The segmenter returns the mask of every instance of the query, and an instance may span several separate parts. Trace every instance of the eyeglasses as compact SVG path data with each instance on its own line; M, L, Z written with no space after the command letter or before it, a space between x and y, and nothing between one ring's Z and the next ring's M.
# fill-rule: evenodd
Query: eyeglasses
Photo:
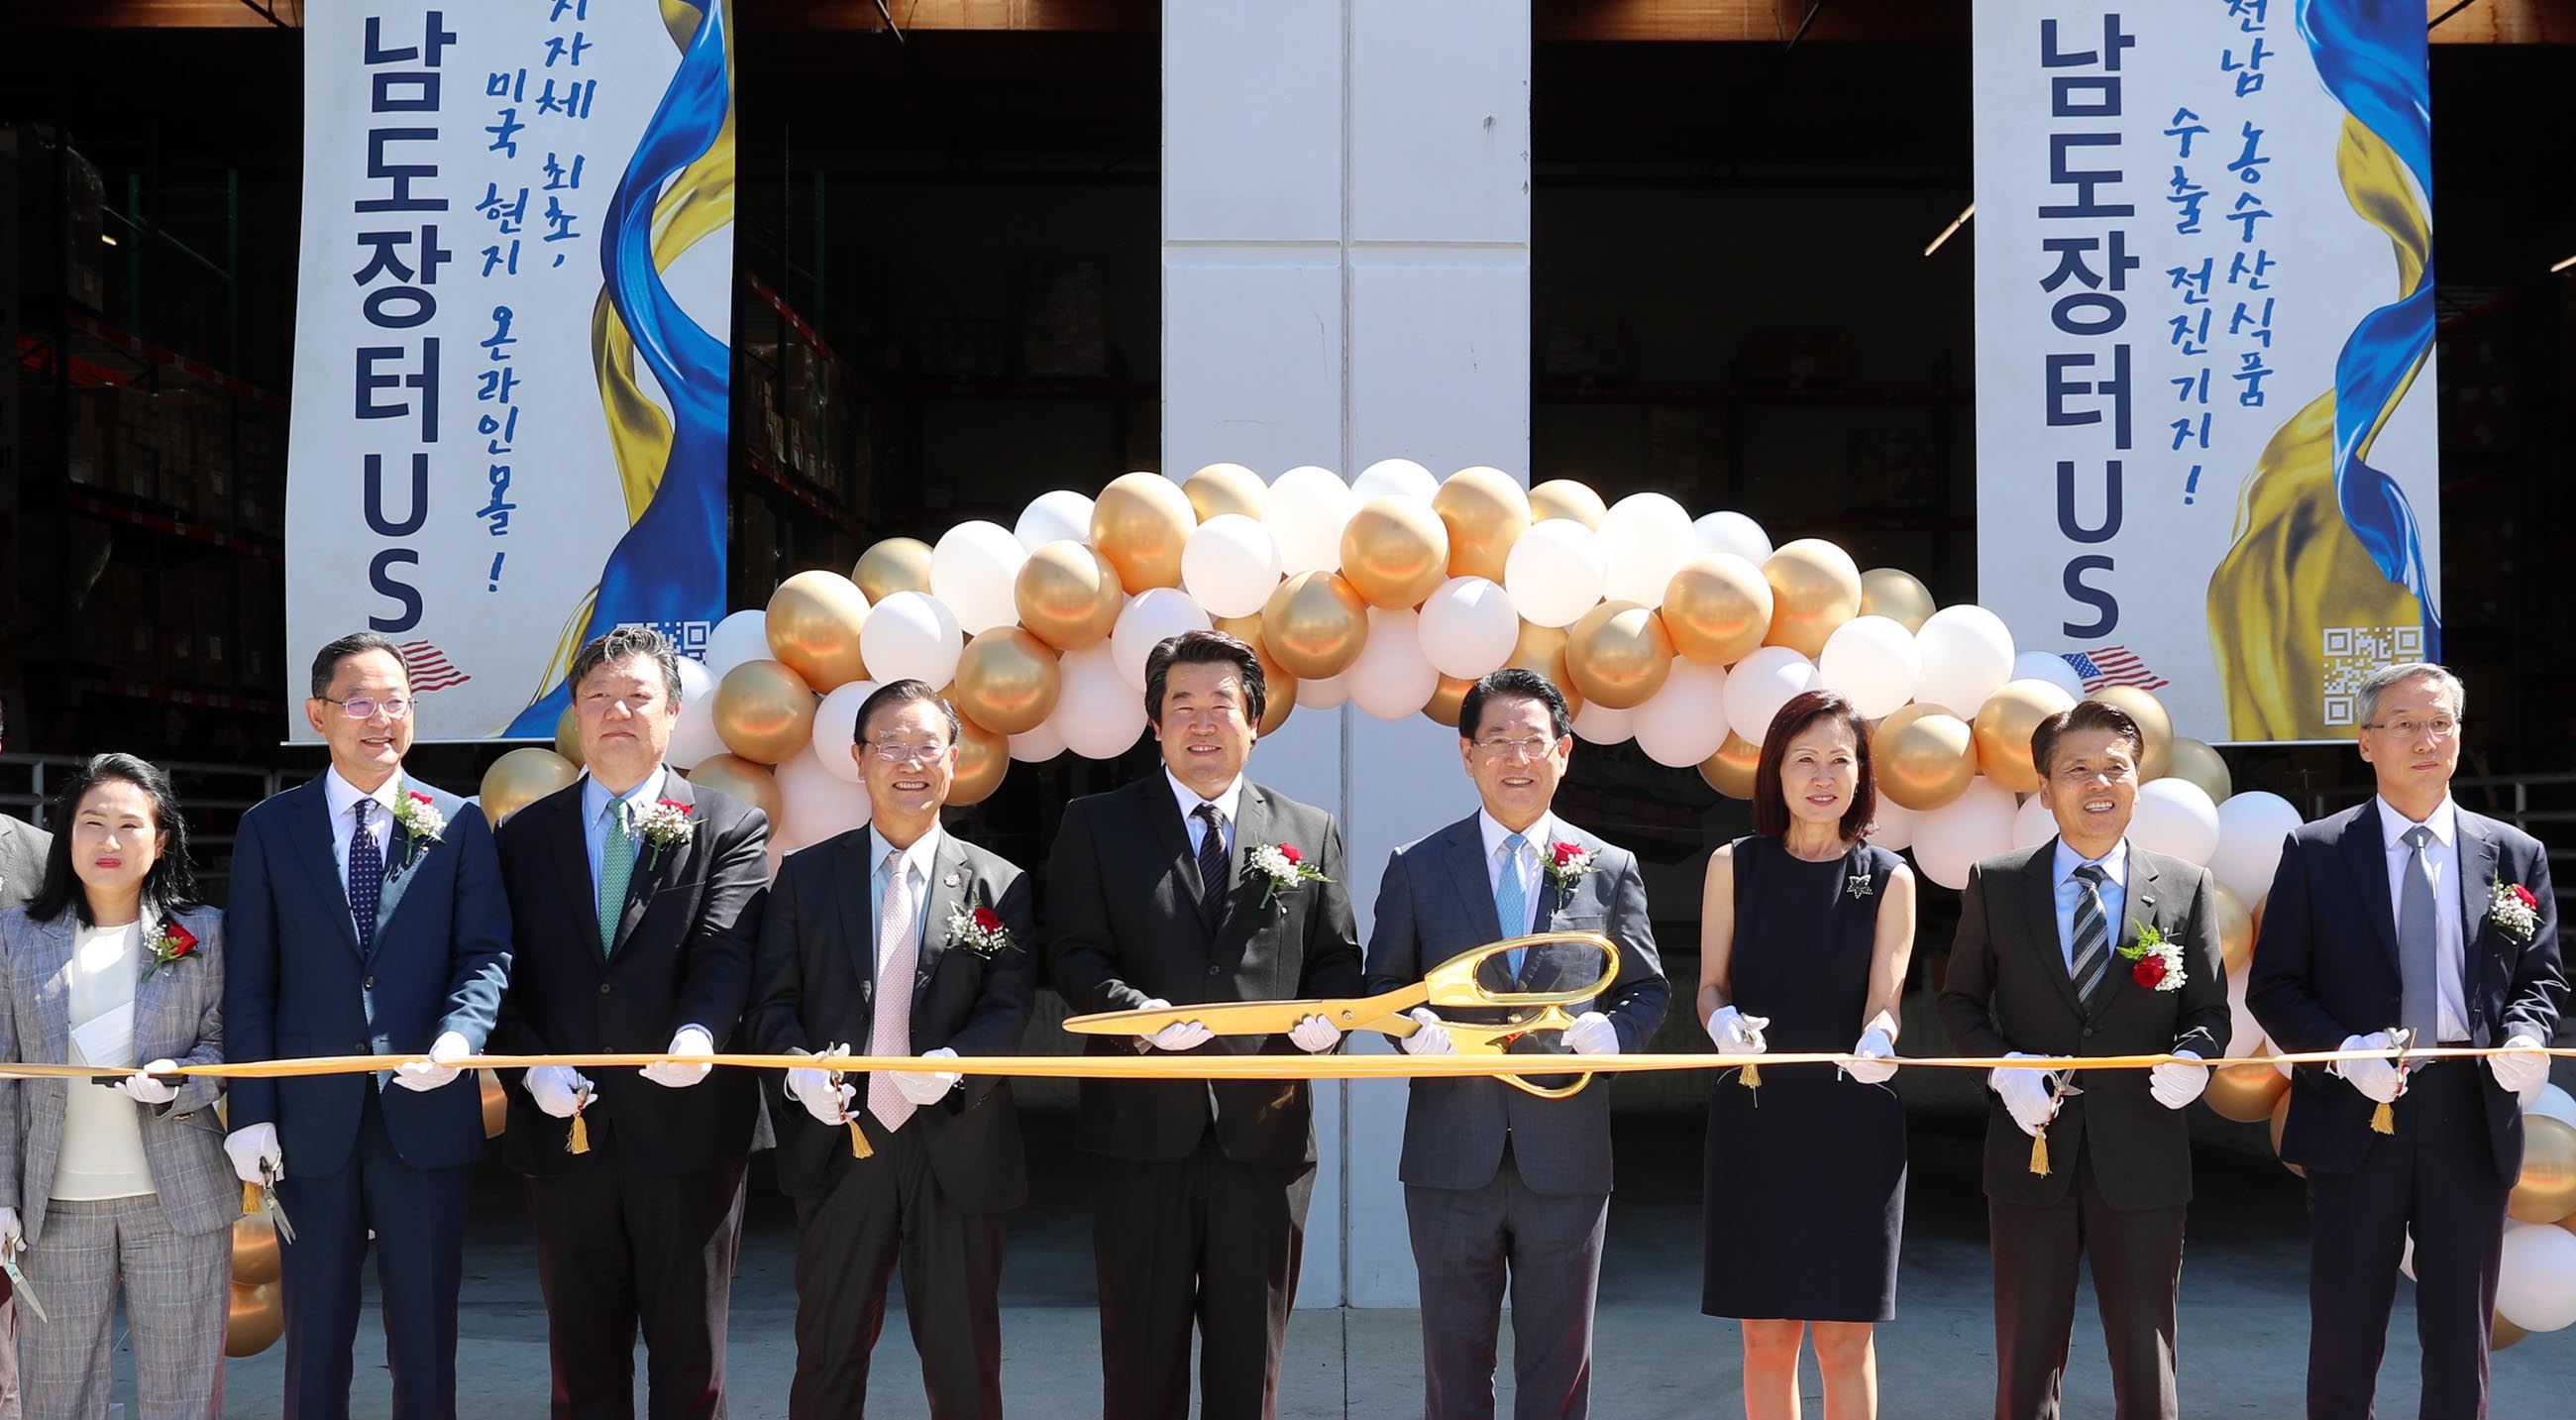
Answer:
M324 696L319 698L328 703L340 706L348 719L361 721L373 718L380 709L388 720L401 720L408 715L412 703L408 698L396 696L379 701L368 697L354 697L343 701Z
M2400 739L2412 741L2421 738L2429 738L2437 741L2446 740L2458 733L2463 723L2460 719L2445 715L2422 720L2402 718L2386 722L2364 724L2363 728L2385 731Z
M1520 739L1500 738L1481 739L1473 741L1476 752L1492 758L1504 759L1518 757L1534 759L1544 757L1557 741L1544 735Z
M939 743L922 744L888 741L870 743L869 748L880 761L890 764L900 764L910 761L933 762L946 752L947 746Z

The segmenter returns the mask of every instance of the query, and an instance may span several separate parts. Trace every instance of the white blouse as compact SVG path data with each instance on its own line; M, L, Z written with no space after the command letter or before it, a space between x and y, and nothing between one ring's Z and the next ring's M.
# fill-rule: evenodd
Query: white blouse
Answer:
M70 1063L131 1068L137 1064L133 1013L141 963L141 923L114 927L77 927L71 959L66 966L68 1016L73 1034ZM156 1194L140 1135L140 1105L123 1092L80 1080L66 1081L67 1107L51 1198L63 1200L102 1200Z

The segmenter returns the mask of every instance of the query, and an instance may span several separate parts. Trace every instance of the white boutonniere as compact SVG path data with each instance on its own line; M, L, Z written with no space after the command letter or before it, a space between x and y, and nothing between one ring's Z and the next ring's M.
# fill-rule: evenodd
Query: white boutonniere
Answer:
M2181 948L2165 938L2153 924L2140 924L2137 946L2117 948L2118 954L2132 962L2132 979L2140 986L2162 992L2178 991L2187 979Z
M1559 840L1550 843L1548 859L1544 865L1546 876L1557 891L1557 908L1562 909L1570 899L1582 877L1596 870L1599 852L1568 841Z
M2527 944L2535 938L2539 923L2536 895L2524 885L2504 883L2499 872L2493 880L2489 918L2513 941Z
M1001 952L1013 949L1017 944L1013 935L995 910L988 905L978 902L971 904L960 904L952 909L949 919L949 944L988 961L995 959Z
M692 806L669 799L662 799L649 809L635 810L634 829L651 850L647 865L648 871L657 868L664 848L691 841L697 824Z
M416 791L407 791L392 811L393 820L408 834L408 844L403 866L407 868L431 845L441 841L448 822L430 796Z
M1332 881L1305 862L1300 851L1290 844L1258 844L1246 854L1247 865L1266 879L1265 892L1260 905L1266 908L1280 890L1305 882L1327 882Z

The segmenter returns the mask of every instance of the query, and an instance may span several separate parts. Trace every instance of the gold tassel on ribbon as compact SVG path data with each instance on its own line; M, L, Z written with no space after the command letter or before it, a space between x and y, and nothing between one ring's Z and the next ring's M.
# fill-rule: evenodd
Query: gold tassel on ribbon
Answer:
M569 1153L576 1155L587 1154L591 1149L584 1113L591 1099L591 1094L586 1088L576 1092L576 1108L571 1121L567 1148Z
M865 1159L873 1157L873 1150L866 1137L859 1118L854 1115L846 1118L851 1141L852 1155L855 1159Z
M1757 1090L1763 1085L1758 1064L1748 1063L1741 1068L1739 1083L1748 1090Z
M2392 1104L2388 1102L2379 1102L2371 1115L2370 1126L2372 1132L2383 1135L2391 1135L2395 1133Z
M2050 1172L2050 1162L2048 1153L2045 1126L2033 1136L2028 1171L2034 1175L2046 1177Z

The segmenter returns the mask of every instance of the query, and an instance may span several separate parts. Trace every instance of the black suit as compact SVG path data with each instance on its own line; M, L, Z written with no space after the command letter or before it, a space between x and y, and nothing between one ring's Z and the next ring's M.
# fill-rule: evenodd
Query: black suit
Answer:
M2185 1210L2193 1191L2188 1119L2154 1100L2146 1070L2077 1071L2080 1094L2066 1098L2046 1132L2051 1169L2045 1176L2030 1172L2032 1145L1998 1097L1992 1100L1983 1161L1995 1272L1999 1420L2054 1416L2073 1315L2078 1262L2089 1254L2113 1375L2118 1416L2175 1416L2175 1303ZM1984 860L1971 869L1939 1010L1953 1047L1964 1055L2110 1056L2190 1051L2214 1063L2223 1057L2232 1031L2212 878L2206 869L2130 846L2117 948L2135 948L2141 924L2151 924L2183 951L2183 985L2169 992L2139 986L2127 959L2115 956L2089 1004L2078 997L2058 928L2054 839L2041 847Z
M755 1074L721 1067L694 1086L670 1090L626 1069L586 1071L596 1096L582 1114L590 1151L569 1153L570 1122L546 1115L513 1077L503 1151L527 1180L547 1304L556 1416L624 1416L632 1413L632 1350L639 1320L648 1345L651 1415L722 1416L726 1322L748 1153L767 1144ZM523 808L499 832L501 867L520 943L494 1044L502 1054L650 1053L662 1050L683 1025L704 1026L721 1052L734 1040L749 994L752 951L766 889L766 816L758 809L668 774L658 797L690 808L696 826L685 840L660 847L638 841L628 892L612 948L602 955L596 887L585 846L584 780Z
M769 1101L781 1120L777 1164L781 1188L795 1199L801 1239L795 1262L797 1362L788 1405L792 1417L840 1417L863 1413L872 1348L882 1327L887 1280L900 1261L909 1322L934 1417L1001 1416L998 1302L1003 1213L1027 1199L1023 1148L1007 1079L968 1075L938 1105L918 1107L891 1136L867 1113L865 1076L851 1107L869 1138L871 1158L856 1159L846 1128L822 1126L783 1092ZM771 893L760 933L753 1002L743 1030L752 1050L767 1054L813 1053L838 1042L861 1054L916 1054L945 1047L967 1057L1016 1054L1034 1003L1035 949L1030 882L1014 864L944 832L935 848L911 993L908 1041L875 1041L878 905L872 880L880 839L861 828L787 856ZM952 936L951 914L991 906L1013 941L988 957Z
M1079 1090L1078 1145L1095 1156L1095 1247L1102 1311L1105 1413L1135 1420L1188 1414L1189 1334L1194 1317L1204 1337L1201 1396L1208 1420L1274 1413L1278 1364L1294 1290L1315 1159L1309 1085L1293 1081L1084 1081ZM1356 996L1362 979L1339 830L1330 814L1242 780L1232 833L1232 881L1214 915L1203 905L1198 865L1166 771L1068 805L1051 854L1046 893L1050 978L1076 1014L1141 1007L1150 997L1183 1004ZM1325 879L1277 888L1244 864L1256 846L1294 846ZM1282 1037L1220 1037L1201 1048L1208 1053L1294 1053ZM1129 1040L1088 1036L1088 1054L1127 1053L1139 1048Z
M2506 1201L2521 1166L2522 1124L2518 1103L2480 1062L2453 1059L2418 1068L2394 1107L2395 1134L2381 1137L2368 1128L2374 1104L2321 1065L2296 1067L2280 1156L2306 1170L2313 1229L2308 1410L2316 1418L2369 1415L2402 1249L2410 1226L2417 1244L2416 1307L2423 1354L2423 1416L2485 1415L2489 1341ZM2333 1051L2348 1037L2388 1029L2401 1018L2402 980L2382 812L2374 801L2294 831L2285 848L2266 907L2249 979L2248 1007L2286 1053ZM2546 850L2520 829L2457 809L2455 840L2469 1044L2497 1047L2518 1034L2549 1042L2566 992ZM2497 879L2530 888L2537 900L2538 929L2528 941L2516 941L2488 916Z

